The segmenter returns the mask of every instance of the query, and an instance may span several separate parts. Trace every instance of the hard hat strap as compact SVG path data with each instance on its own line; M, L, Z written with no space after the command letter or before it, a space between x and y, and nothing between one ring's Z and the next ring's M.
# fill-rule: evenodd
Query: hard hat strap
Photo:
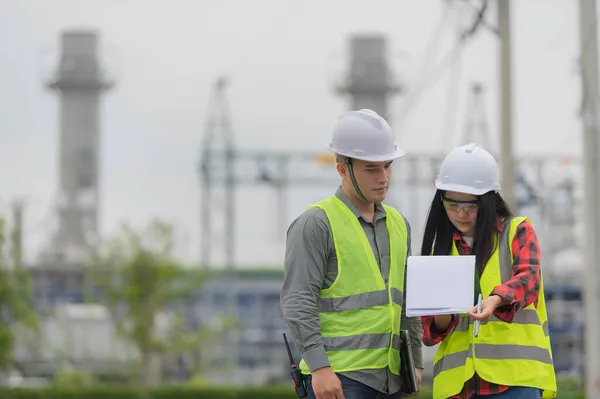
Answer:
M353 169L352 162L351 158L347 157L345 157L345 162L348 167L349 172L352 183L355 190L358 195L363 201L368 202L368 201L363 194L360 189L356 180Z

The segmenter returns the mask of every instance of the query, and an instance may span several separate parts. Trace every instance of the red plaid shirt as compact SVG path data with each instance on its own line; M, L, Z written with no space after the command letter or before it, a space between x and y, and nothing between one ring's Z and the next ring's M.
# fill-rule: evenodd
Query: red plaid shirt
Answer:
M512 244L512 251L514 258L512 279L501 285L496 286L491 294L501 296L506 304L499 307L494 311L494 315L506 322L512 322L515 312L533 303L537 306L537 302L540 285L540 255L538 239L532 225L525 220L517 228ZM506 391L508 387L487 382L475 374L470 380L466 382L460 394L451 397L457 399L468 399L475 395L490 395ZM452 315L452 320L446 331L438 331L433 324L434 316L422 316L423 334L423 343L427 346L432 346L441 342L452 330L458 324L458 315ZM460 255L471 255L471 249L462 238L459 232L455 231L454 240ZM498 230L502 232L502 224L500 219Z

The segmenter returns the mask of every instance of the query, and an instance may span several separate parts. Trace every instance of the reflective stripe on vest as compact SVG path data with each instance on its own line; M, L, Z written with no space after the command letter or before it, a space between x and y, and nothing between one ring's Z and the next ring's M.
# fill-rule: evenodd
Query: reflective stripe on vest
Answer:
M520 311L515 313L512 323L515 324L528 324L539 325L540 323L539 317L536 311L532 309L524 309ZM453 331L467 331L469 327L470 321L468 317L461 316L459 319L457 324ZM484 321L479 324L484 325L490 322L504 322L496 316L492 315L488 321ZM542 324L542 328L545 336L549 336L548 322L544 321Z
M388 291L385 290L363 293L340 298L319 298L318 301L319 312L329 312L357 310L377 306L385 306L389 304ZM340 337L324 337L323 341L326 351L330 351L348 349L373 349L388 348L390 345L390 334L386 333L382 334L368 334ZM391 287L391 293L392 301L401 307L403 303L403 293L398 289ZM399 335L394 334L392 340L392 348L400 351L400 339Z
M379 290L381 291L368 292L340 298L319 298L318 301L319 312L347 311L352 310L358 310L364 308L383 305L387 305L389 301L387 290ZM393 286L391 289L392 301L400 306L403 306L403 292Z
M348 348L355 349L381 349L390 347L390 333L383 333L381 334L365 334L342 337L324 337L323 341L326 351L332 351L348 349ZM396 350L400 351L400 339L399 335L393 334L392 337L391 347Z
M407 227L401 214L393 208L383 205L386 212L386 225L389 233L390 251L390 268L388 276L384 280L369 241L358 219L341 200L334 196L313 205L324 210L328 218L336 252L338 265L337 277L330 287L322 290L317 301L323 343L331 368L336 372L382 368L388 367L392 373L399 374L400 366L400 322L403 299L404 275L407 252ZM310 374L310 369L303 358L298 366L303 374Z
M498 384L512 386L520 385L536 387L542 389L544 398L553 398L556 393L556 380L554 372L545 305L543 281L540 275L540 290L537 310L532 304L515 313L512 323L506 323L493 314L487 322L482 322L478 338L473 337L473 322L467 315L459 315L459 322L441 344L436 353L434 363L434 385L433 394L434 398L447 398L460 392L465 382L476 372L486 381ZM512 278L512 241L517 227L525 218L520 217L512 220L506 220L499 238L498 247L487 264L481 277L482 294L487 297L496 285L501 284ZM459 254L454 245L453 255Z
M471 343L467 350L446 355L434 365L434 375L438 374L442 371L464 366L468 358L472 358L475 352L475 358L497 360L534 360L551 365L553 363L549 353L545 348L535 346L509 345L477 344L474 349Z

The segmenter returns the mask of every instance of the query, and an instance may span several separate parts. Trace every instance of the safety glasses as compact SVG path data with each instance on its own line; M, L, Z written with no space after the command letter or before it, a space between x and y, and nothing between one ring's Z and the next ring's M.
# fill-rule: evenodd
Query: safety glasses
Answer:
M442 196L442 201L446 210L453 212L459 212L463 210L468 213L476 212L479 206L479 200L465 201L459 201L446 198Z

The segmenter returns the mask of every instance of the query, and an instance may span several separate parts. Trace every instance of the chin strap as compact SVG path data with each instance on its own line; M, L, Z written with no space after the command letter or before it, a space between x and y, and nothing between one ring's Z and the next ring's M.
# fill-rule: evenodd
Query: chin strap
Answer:
M345 157L344 163L348 166L348 168L351 180L354 188L357 194L363 201L368 202L368 201L363 194L360 189L356 180L353 169L352 162L351 158Z

